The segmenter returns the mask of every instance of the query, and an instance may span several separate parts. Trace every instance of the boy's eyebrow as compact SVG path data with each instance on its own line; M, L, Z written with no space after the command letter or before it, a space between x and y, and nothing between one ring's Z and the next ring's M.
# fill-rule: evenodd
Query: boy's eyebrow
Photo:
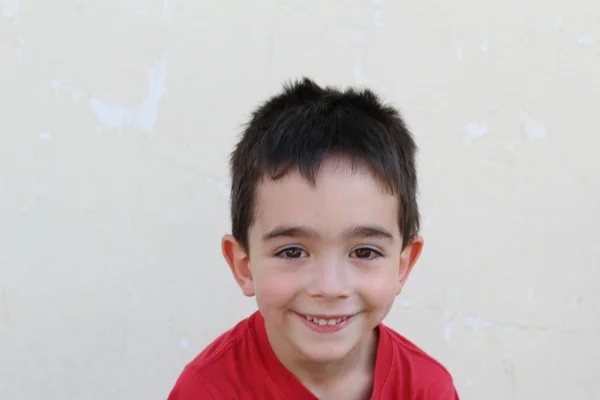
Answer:
M293 238L318 238L321 236L314 230L304 226L279 226L263 235L263 242L267 242L276 238L284 237ZM381 238L393 241L394 237L392 233L382 227L376 226L361 225L352 227L344 231L342 236L346 238L362 238L366 237L375 238Z
M363 237L380 238L387 239L393 241L394 237L392 233L385 229L381 227L377 226L356 226L351 228L344 232L344 237L357 238Z
M295 238L314 238L319 237L317 232L309 228L301 226L279 226L263 235L263 242L267 242L274 239L282 237Z

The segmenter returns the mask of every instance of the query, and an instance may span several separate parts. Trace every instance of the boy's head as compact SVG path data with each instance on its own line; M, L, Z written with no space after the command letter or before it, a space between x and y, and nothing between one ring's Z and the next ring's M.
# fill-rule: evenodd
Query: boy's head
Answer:
M231 157L232 188L231 199L232 234L223 238L223 253L244 293L256 297L274 350L310 360L332 361L342 358L368 341L373 328L386 316L421 251L422 241L418 234L417 178L415 160L416 144L397 111L380 103L371 91L341 90L320 87L308 79L285 86L284 92L269 99L255 111Z

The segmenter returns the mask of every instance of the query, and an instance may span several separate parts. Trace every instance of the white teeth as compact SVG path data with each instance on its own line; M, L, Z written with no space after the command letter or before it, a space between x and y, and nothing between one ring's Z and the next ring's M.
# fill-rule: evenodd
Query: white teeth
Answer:
M335 325L347 319L349 317L343 317L335 319L329 319L317 318L309 316L304 316L307 320L312 322L321 326L330 325L330 326Z

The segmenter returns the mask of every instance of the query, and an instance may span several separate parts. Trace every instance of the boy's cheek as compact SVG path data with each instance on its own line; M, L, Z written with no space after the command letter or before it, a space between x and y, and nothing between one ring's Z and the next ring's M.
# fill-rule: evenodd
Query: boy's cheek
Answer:
M269 274L257 274L254 278L254 282L257 300L259 304L270 305L275 305L288 302L300 291L297 280L287 274L267 273Z
M397 274L384 273L366 278L362 280L360 292L365 301L374 308L388 307L395 299L398 288L398 278Z

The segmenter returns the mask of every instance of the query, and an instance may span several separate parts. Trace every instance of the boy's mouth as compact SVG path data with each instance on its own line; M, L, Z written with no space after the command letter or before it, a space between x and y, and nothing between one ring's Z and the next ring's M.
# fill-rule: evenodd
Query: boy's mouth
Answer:
M335 316L331 317L327 317L313 316L305 315L304 317L309 321L319 325L321 326L328 325L334 325L339 323L349 318L349 316L345 316L339 317Z
M357 314L341 315L308 315L304 314L296 313L299 317L303 319L307 325L311 326L320 330L328 330L332 328L335 330L344 326L352 320Z

